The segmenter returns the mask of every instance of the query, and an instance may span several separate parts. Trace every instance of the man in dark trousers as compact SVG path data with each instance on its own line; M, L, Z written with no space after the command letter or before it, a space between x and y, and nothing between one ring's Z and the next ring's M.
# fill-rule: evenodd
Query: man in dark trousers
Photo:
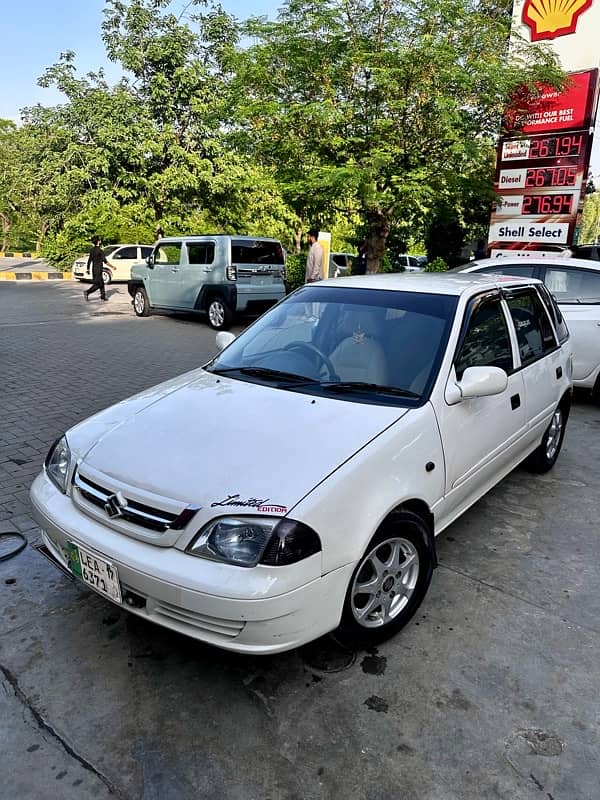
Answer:
M86 301L90 300L88 295L100 289L101 301L107 301L105 290L105 286L103 278L103 264L108 263L101 246L101 240L98 236L93 239L93 246L89 254L87 265L88 271L91 263L93 280L92 286L87 290L83 292Z

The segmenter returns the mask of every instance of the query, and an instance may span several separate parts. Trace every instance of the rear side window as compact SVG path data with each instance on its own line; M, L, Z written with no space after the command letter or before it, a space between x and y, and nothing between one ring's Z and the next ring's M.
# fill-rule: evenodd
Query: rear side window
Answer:
M113 259L128 259L133 260L137 259L137 247L123 247L116 251L112 256Z
M158 245L155 251L155 264L160 265L178 265L180 262L182 244L178 242L176 243L166 243Z
M600 303L600 270L556 267L546 267L544 282L559 303Z
M487 267L483 270L473 270L479 272L494 273L504 275L523 277L533 277L536 269L536 265L528 265L524 264L514 265L505 265L501 263L492 267Z
M212 264L214 260L215 244L210 242L205 243L191 244L187 244L188 254L188 263L192 265L201 265Z
M539 285L536 288L546 308L554 323L554 326L560 343L563 344L569 337L569 332L561 312L555 300L546 287L547 286Z
M513 295L508 295L506 299L508 304L511 316L515 326L519 348L521 363L524 366L535 361L557 346L557 344L548 314L537 293L532 288Z
M464 340L455 362L455 368L458 381L462 378L463 373L467 368L477 366L494 366L499 367L510 373L513 369L513 358L509 335L504 314L499 299L492 299L482 303L472 314Z
M231 243L231 256L233 264L284 264L284 256L283 249L280 243L271 241L261 240L239 240L233 239Z
M151 247L141 247L141 255L142 259L146 259L151 255L153 248Z

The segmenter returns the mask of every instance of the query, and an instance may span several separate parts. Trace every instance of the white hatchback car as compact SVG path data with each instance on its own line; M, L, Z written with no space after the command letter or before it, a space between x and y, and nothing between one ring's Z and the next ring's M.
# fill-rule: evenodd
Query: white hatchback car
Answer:
M302 287L260 318L237 338L222 331L216 338L223 351L207 365L134 396L73 427L53 445L30 493L48 555L107 599L163 626L227 649L261 655L294 648L332 630L353 646L370 646L398 631L411 618L426 594L436 562L435 537L523 460L536 472L551 469L560 451L571 402L571 365L568 333L546 288L536 281L499 277L419 274L340 278Z
M553 295L568 325L572 339L573 363L573 381L575 387L591 390L595 399L600 402L600 262L574 258L549 258L530 255L525 259L506 255L500 258L480 260L454 271L488 273L525 277L534 277L542 280Z
M107 245L103 250L108 262L103 268L103 278L105 284L120 281L129 281L131 277L131 267L135 264L146 261L153 251L153 246L136 244ZM92 280L91 269L87 267L88 261L88 255L77 258L73 265L73 276L79 280Z

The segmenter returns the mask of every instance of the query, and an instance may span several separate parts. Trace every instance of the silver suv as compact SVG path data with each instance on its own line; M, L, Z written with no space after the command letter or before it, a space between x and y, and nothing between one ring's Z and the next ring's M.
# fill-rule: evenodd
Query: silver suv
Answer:
M284 276L285 270L285 254L280 242L270 238L217 234L211 235L170 237L159 240L145 263L133 266L128 286L136 315L148 316L153 308L168 310L207 313L209 325L218 331L230 327L235 312L262 312L285 296Z

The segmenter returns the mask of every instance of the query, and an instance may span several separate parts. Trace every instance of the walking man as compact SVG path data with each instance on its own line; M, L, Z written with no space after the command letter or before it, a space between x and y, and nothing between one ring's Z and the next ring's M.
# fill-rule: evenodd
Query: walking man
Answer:
M93 246L89 254L87 265L88 271L91 263L93 280L92 286L83 293L87 302L90 294L98 290L100 291L102 301L107 301L105 290L105 286L103 278L103 264L108 263L101 246L101 240L98 236L93 239Z
M306 284L318 281L323 278L323 270L324 252L323 248L318 242L318 230L314 228L308 232L308 240L310 247L306 264L305 279Z

